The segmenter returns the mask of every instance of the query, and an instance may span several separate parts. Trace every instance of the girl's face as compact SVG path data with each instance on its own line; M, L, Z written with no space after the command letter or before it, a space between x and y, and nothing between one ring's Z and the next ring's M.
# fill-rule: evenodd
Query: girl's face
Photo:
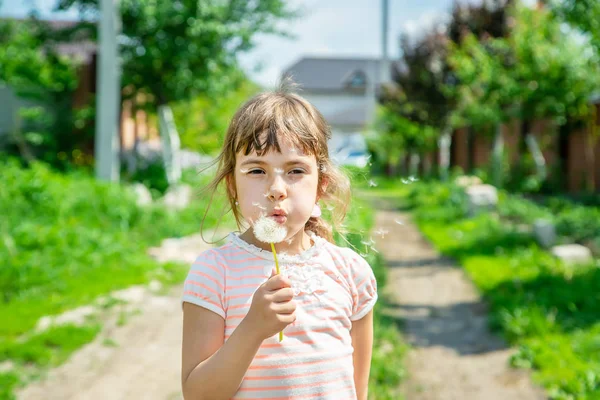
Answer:
M319 171L315 156L303 154L301 149L296 149L286 141L280 141L281 153L273 150L259 157L254 151L247 156L240 152L236 157L235 178L235 190L241 213L245 220L252 224L262 215L266 215L287 228L289 238L303 229L311 214L317 199L319 175Z

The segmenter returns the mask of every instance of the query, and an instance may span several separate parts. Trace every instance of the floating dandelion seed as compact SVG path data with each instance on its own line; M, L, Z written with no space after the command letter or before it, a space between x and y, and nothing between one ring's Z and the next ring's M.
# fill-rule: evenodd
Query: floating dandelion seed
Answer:
M371 246L375 244L374 240L371 238L367 241L362 241L360 242L366 246Z
M252 205L260 209L261 210L266 210L267 208L263 206L259 203L257 202L253 202Z
M240 169L240 172L243 174L245 174L250 170L246 169Z
M371 187L377 187L377 183L372 180L369 180L368 184L370 188Z
M402 178L401 181L403 184L407 184L411 183L408 179Z
M334 206L330 205L327 205L326 208L327 210L332 211L334 210Z
M368 256L368 254L366 253L359 253L362 258L363 256L363 258Z
M418 178L414 177L415 176L411 176L407 179L409 179L409 181L414 182L418 181Z
M403 224L405 223L400 220L399 219L395 219L395 223L401 225L405 225Z
M284 172L284 170L279 168L275 168L274 171L277 174L283 174Z
M371 245L370 249L375 252L378 253L380 252L374 247L372 246Z
M388 232L387 230L381 229L377 229L374 233L377 235L382 237L383 239L385 236Z
M267 192L263 193L264 198L265 197L268 197L270 195L268 194L270 193Z

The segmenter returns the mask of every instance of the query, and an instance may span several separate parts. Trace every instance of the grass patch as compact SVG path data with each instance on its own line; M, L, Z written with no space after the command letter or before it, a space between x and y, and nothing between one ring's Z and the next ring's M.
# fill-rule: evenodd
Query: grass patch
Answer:
M374 309L374 339L369 386L369 398L380 400L398 400L402 398L399 392L399 387L406 374L404 363L404 358L408 347L403 340L396 320L382 314L385 300L381 296ZM355 196L346 221L347 227L350 233L346 236L347 242L338 235L336 240L340 246L352 246L355 250L364 254L362 242L373 227L374 221L374 211L368 202ZM378 283L378 292L382 293L387 280L387 274L383 258L379 253L371 251L366 254L365 258L371 266Z
M401 201L412 206L419 228L440 252L456 259L463 267L490 305L490 321L492 329L501 333L518 350L511 359L512 366L532 368L534 380L546 387L548 396L553 399L596 399L600 390L600 298L600 271L596 264L569 266L563 264L537 245L528 230L521 228L540 217L557 221L566 220L573 221L560 231L562 241L595 240L595 235L600 236L599 220L588 221L585 216L595 216L596 208L590 207L583 213L581 205L573 204L570 209L562 200L560 210L551 207L552 199L537 202L505 193L499 195L498 213L486 213L470 218L466 218L464 196L460 188L434 182L416 183Z
M3 189L0 193L0 207L3 211L0 221L0 341L0 363L9 361L15 364L15 368L0 375L4 397L10 398L13 387L26 381L29 375L21 366L31 369L54 366L65 360L73 351L92 339L100 328L96 326L78 327L69 326L53 328L44 334L29 336L41 316L54 315L90 303L110 292L157 279L166 286L183 280L189 266L176 263L160 264L147 255L147 248L159 245L162 239L169 237L179 237L198 232L209 199L198 196L187 209L177 211L167 210L159 204L143 207L138 206L133 191L126 186L97 181L82 171L59 174L40 163L25 169L15 160L0 160L3 177ZM186 170L183 181L197 189L202 188L210 178ZM206 226L216 226L221 209L213 207L206 219ZM119 302L110 300L103 307L110 308Z

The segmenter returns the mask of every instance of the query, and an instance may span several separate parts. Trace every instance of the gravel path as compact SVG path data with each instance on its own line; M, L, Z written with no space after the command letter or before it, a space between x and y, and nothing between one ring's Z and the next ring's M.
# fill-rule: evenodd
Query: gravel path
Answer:
M473 399L492 400L516 400L545 399L543 392L531 384L528 371L511 369L507 360L513 351L487 329L486 308L476 290L462 269L456 267L453 262L440 256L422 236L408 214L394 211L380 211L377 215L376 228L387 233L382 237L376 238L377 246L387 261L389 279L385 294L391 303L388 312L402 319L406 338L413 347L406 358L409 377L402 387L407 400L469 400Z

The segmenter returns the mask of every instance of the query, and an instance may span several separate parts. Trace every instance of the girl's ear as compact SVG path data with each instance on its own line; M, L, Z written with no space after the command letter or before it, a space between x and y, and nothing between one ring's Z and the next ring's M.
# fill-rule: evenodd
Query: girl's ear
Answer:
M324 196L327 190L329 182L327 178L325 177L324 176L321 180L320 185L319 192L317 195L317 201L320 200L320 197Z
M228 193L231 198L236 199L237 197L236 191L235 188L235 184L234 179L231 174L226 176L226 181Z

